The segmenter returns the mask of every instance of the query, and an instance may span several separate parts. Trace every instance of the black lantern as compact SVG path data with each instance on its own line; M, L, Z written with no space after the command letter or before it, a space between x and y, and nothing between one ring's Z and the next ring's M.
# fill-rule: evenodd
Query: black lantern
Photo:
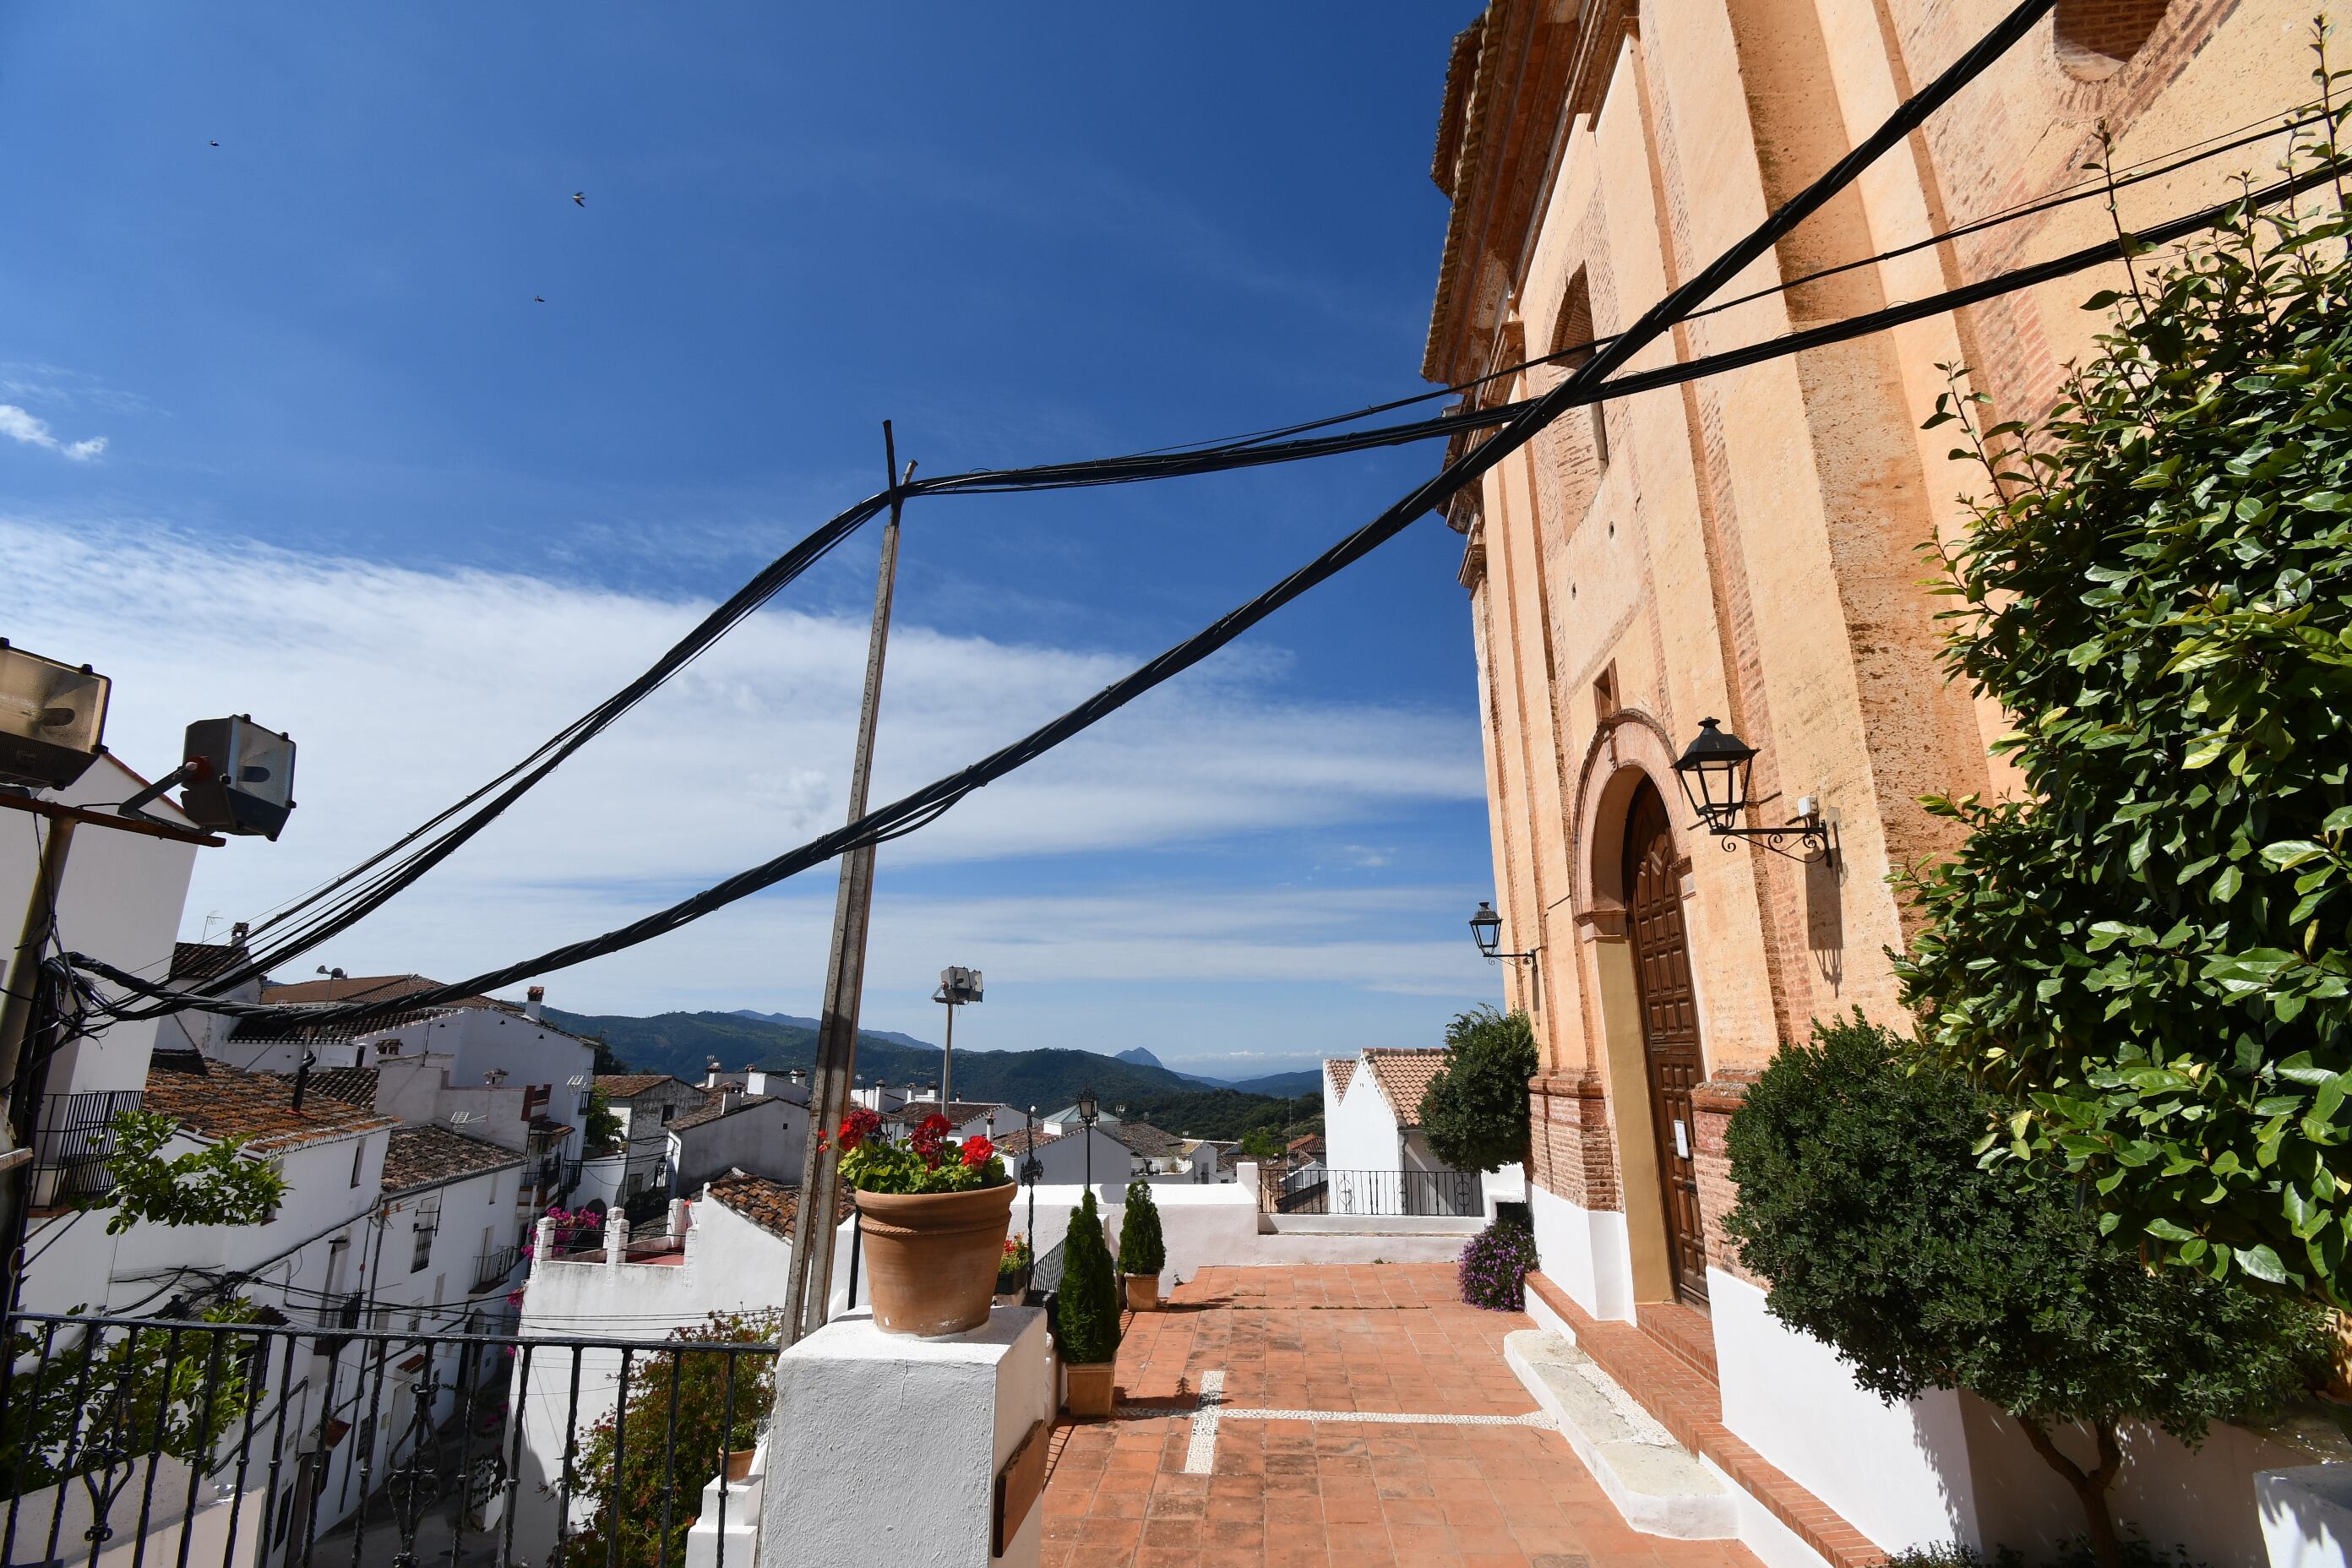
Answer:
M1757 752L1733 733L1721 729L1717 719L1702 719L1698 734L1673 766L1687 800L1704 824L1717 834L1736 826L1749 800L1752 766Z
M1502 919L1488 901L1482 900L1468 922L1479 951L1488 960L1507 960L1533 962L1536 955L1533 951L1523 952L1507 952L1500 951Z
M1481 900L1469 921L1477 947L1484 956L1492 959L1499 955L1501 919L1489 901Z
M1096 1123L1098 1114L1098 1102L1093 1090L1088 1088L1081 1089L1076 1103L1078 1120L1083 1124L1090 1128Z
M1673 766L1685 795L1702 825L1730 851L1744 838L1794 859L1834 862L1834 834L1810 796L1800 802L1799 815L1787 826L1753 827L1739 826L1751 803L1751 773L1758 752L1710 717L1701 721L1699 732ZM1779 846L1782 838L1795 838L1805 853L1792 855Z

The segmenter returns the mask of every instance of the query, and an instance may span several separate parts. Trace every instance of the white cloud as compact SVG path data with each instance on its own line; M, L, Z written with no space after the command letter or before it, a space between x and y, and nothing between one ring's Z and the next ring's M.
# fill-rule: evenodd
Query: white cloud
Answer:
M941 963L995 963L1006 982L1154 995L1156 986L1333 985L1365 994L1459 998L1492 988L1466 942L1429 935L1420 911L1464 903L1470 887L1285 890L1244 854L1216 886L1145 886L1133 853L1394 821L1439 804L1475 813L1483 787L1474 717L1400 706L1294 701L1271 688L1263 658L1182 677L912 837L887 846L875 931L876 1002L917 1026ZM708 606L485 572L433 573L194 539L165 528L0 518L0 552L19 565L0 588L0 617L17 644L112 676L110 747L150 776L176 760L180 727L194 718L245 711L297 739L299 809L280 843L240 842L202 856L189 917L246 918L353 863L530 751L671 644ZM867 634L862 622L773 607L750 620L402 899L317 956L350 968L462 974L613 926L840 823ZM874 798L878 804L987 752L1126 671L1131 657L945 635L902 620L891 641ZM584 967L557 983L584 1010L753 1005L813 1012L835 882L826 868L658 942ZM1123 858L1077 896L1046 896L1011 861L1097 852ZM1005 891L894 899L892 880L908 871Z
M35 416L23 407L9 404L0 404L0 433L22 443L46 448L76 462L89 461L100 456L107 448L108 439L102 436L63 444L51 431L47 422Z

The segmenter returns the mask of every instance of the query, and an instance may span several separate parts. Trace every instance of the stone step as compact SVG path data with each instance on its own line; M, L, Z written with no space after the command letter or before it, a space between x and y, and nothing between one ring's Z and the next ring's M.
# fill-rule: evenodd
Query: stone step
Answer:
M1558 1418L1562 1434L1633 1528L1644 1533L1687 1540L1733 1539L1738 1535L1738 1498L1571 1341L1547 1330L1514 1331L1505 1338L1505 1361L1540 1405Z

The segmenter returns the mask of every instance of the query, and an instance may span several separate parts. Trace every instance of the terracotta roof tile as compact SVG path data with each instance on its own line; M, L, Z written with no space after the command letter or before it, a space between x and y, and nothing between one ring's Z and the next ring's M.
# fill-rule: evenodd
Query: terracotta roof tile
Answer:
M1130 1121L1122 1123L1111 1134L1133 1152L1147 1158L1164 1157L1177 1153L1181 1150L1182 1140L1146 1122Z
M1335 1098L1343 1095L1350 1085L1356 1065L1355 1058L1342 1059L1328 1059L1323 1063L1327 1083Z
M708 1184L709 1198L780 1238L790 1241L799 1205L799 1189L735 1169ZM854 1202L844 1188L836 1203L836 1225L854 1212Z
M1014 1131L992 1141L1000 1154L1016 1155L1028 1153L1034 1148L1041 1148L1057 1141L1064 1135L1046 1131L1041 1128L1034 1131L1026 1127Z
M390 1133L383 1170L383 1189L388 1195L523 1164L523 1154L483 1140L434 1126L400 1126Z
M942 1112L939 1102L932 1100L917 1100L908 1102L898 1110L884 1113L885 1121L905 1121L915 1125L932 1113L944 1113L952 1125L960 1126L977 1119L998 1108L991 1102L950 1102Z
M730 1105L724 1097L714 1094L701 1107L675 1116L666 1126L669 1131L702 1125L737 1112L761 1105L777 1102L777 1097L763 1095L742 1095L735 1098Z
M666 1083L676 1083L682 1087L689 1087L670 1074L657 1073L636 1073L633 1074L599 1074L593 1079L593 1087L604 1093L608 1100L622 1100L646 1092Z
M1433 1081L1444 1070L1449 1058L1444 1048L1412 1048L1374 1047L1364 1050L1363 1062L1402 1125L1417 1125L1422 1100Z
M273 1152L399 1124L395 1119L377 1115L329 1095L307 1096L300 1110L293 1110L290 1081L277 1075L241 1072L192 1052L157 1052L152 1058L146 1084L145 1109L173 1118L189 1134L211 1140L240 1138L256 1152Z
M175 942L168 977L174 982L203 979L223 973L244 961L247 955L243 945Z
M310 1094L323 1094L363 1110L374 1110L379 1080L379 1070L372 1068L335 1068L313 1070L309 1076L306 1089L306 1104ZM295 1075L273 1072L264 1075L283 1081L290 1087Z

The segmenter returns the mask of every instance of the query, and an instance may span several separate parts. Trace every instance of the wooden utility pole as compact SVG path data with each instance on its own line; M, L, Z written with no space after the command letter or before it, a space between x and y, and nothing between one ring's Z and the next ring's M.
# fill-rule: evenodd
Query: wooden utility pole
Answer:
M875 849L870 844L844 853L809 1106L810 1126L793 1226L784 1337L789 1344L823 1326L828 1316L838 1184L838 1151L830 1136L846 1112L854 1067L864 963L870 912ZM891 424L883 424L891 510L884 531L856 745L850 783L847 820L854 823L865 815L890 617L902 506L902 488L915 469L911 460L899 474Z

